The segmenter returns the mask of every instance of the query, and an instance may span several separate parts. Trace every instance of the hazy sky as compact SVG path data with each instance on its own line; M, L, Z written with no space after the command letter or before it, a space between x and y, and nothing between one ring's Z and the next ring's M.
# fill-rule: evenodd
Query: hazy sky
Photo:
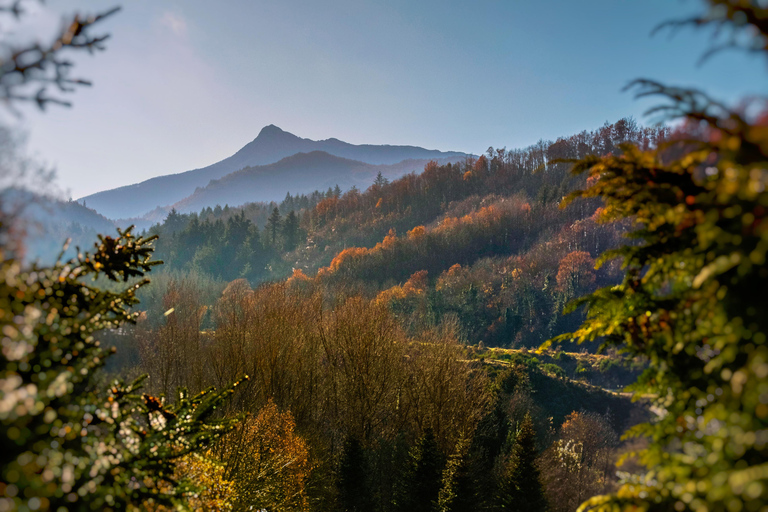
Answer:
M716 96L733 100L746 93L764 94L768 89L765 61L732 53L723 54L698 67L697 62L707 42L706 36L686 30L671 38L665 33L651 37L650 32L658 22L700 9L699 0L377 0L132 0L101 28L113 34L106 52L76 59L76 75L93 80L94 86L72 94L73 108L51 108L45 113L26 108L21 123L29 133L30 149L57 169L60 185L76 197L160 175L206 166L228 156L253 139L264 125L274 124L297 135L317 139L335 137L352 143L403 144L479 153L491 146L519 147L598 126L631 114L641 121L648 104L621 90L634 77L649 77L676 84L701 86ZM61 12L102 10L114 4L103 1L48 1L48 8L32 20L33 32L48 33L57 25Z

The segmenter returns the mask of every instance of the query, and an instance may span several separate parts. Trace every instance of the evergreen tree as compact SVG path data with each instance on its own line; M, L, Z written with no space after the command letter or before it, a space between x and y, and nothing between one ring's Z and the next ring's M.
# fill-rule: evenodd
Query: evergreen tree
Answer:
M341 188L340 188L338 184L334 187L332 195L337 198L341 196L342 194Z
M274 207L270 216L267 221L267 228L270 234L271 238L271 245L276 248L277 242L277 235L280 230L281 222L281 216L277 207Z
M149 282L141 277L159 262L151 260L153 238L134 237L130 228L114 237L101 237L93 252L78 255L75 259L25 271L0 248L0 326L5 337L0 362L0 383L4 392L0 413L0 478L5 493L0 502L4 510L124 510L130 505L139 509L150 503L183 507L185 495L194 489L173 479L175 461L186 454L203 449L233 426L233 420L212 419L215 410L232 389L217 394L209 390L193 397L181 389L173 405L164 404L162 399L137 394L142 377L128 385L116 380L106 390L99 386L98 372L112 352L102 347L95 338L102 329L116 329L135 321L138 315L129 309L138 302L134 293ZM104 278L123 285L122 291L106 291L87 283L87 279Z
M443 474L442 486L439 493L437 511L442 512L474 512L478 507L478 502L472 477L469 453L470 439L463 435L459 440L454 453L450 456Z
M374 184L375 186L380 188L388 184L389 180L379 171L375 179Z
M284 250L289 251L295 249L298 244L299 234L299 220L294 211L292 209L287 216L283 224L283 228Z
M442 474L445 464L444 457L438 446L432 429L428 428L418 441L411 454L412 464L411 462L410 481L404 503L403 511L418 512L431 512L435 509L442 484Z
M248 254L243 254L243 249L249 234L249 229L251 224L250 220L246 219L243 211L228 218L222 238L221 243L217 248L219 255L217 265L219 268L215 270L214 274L219 275L226 280L232 280L238 277L241 269L244 264L248 262Z
M369 473L363 448L357 438L350 436L345 443L337 475L337 491L339 505L344 512L367 512L371 510L373 501L370 495Z
M621 144L622 156L588 157L575 163L573 173L588 173L587 188L571 196L604 199L601 221L633 221L635 243L603 255L603 260L621 256L626 273L621 285L601 289L571 306L588 305L588 318L578 331L555 339L602 340L604 346L622 347L629 355L646 357L651 367L633 390L651 398L664 413L651 424L638 426L631 432L653 440L640 457L652 474L624 482L615 495L594 497L583 506L585 510L763 510L768 502L766 376L768 372L768 268L765 263L768 251L768 134L765 117L732 110L702 93L643 80L636 82L642 96L659 95L667 102L654 110L687 120L678 143L673 139L657 149L645 150L629 144ZM712 28L732 36L725 47L745 43L750 51L768 56L765 8L752 1L710 0L711 9L704 15L680 23Z
M409 480L409 472L411 460L410 455L410 446L405 432L401 431L392 442L385 445L387 449L384 453L384 457L379 458L380 469L377 475L380 487L379 495L383 504L388 504L387 510L400 510L406 498Z
M174 207L169 213L165 220L163 224L164 230L167 234L172 234L182 230L186 226L187 220L186 216L179 213Z
M503 481L500 491L500 507L505 510L522 510L528 512L544 512L547 507L539 470L536 464L538 453L536 445L536 434L530 414L526 414L517 435L507 475Z
M293 210L294 208L295 201L293 197L291 195L289 191L280 205L280 209L283 211Z
M248 230L248 234L243 244L240 248L236 256L236 267L240 269L240 276L245 278L253 282L259 281L263 273L268 261L271 256L270 251L265 251L260 241L260 234L258 228L255 224L251 223Z
M224 240L226 244L230 244L236 248L240 247L245 241L249 234L250 228L252 224L250 220L245 217L245 212L241 210L239 214L236 214L229 218L226 223L226 229L224 235Z
M475 486L479 501L485 506L490 506L494 503L497 484L494 479L487 476L492 474L497 460L503 453L510 432L510 422L506 409L512 389L505 389L505 383L511 379L514 370L510 369L499 378L500 382L493 408L480 420L473 436L470 451L472 466L472 473L477 476Z

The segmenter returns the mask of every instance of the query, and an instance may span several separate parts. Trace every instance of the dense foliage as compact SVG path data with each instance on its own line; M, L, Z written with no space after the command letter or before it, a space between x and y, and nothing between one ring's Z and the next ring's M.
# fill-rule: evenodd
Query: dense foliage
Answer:
M244 279L231 282L212 305L203 304L201 284L188 278L170 281L158 307L175 310L154 320L148 315L118 337L123 351L130 350L131 339L139 340L139 369L155 376L149 384L152 391L162 393L183 385L193 390L224 383L246 372L251 378L240 386L222 412L228 415L246 412L261 418L269 410L274 432L285 432L285 437L256 437L254 442L240 442L241 430L236 430L205 455L212 464L226 464L221 480L230 483L228 503L235 509L263 503L270 490L291 489L298 502L275 501L287 510L408 510L416 506L459 510L468 503L481 503L490 510L497 506L498 486L506 481L503 470L516 442L507 433L530 411L540 437L539 452L557 437L556 429L576 409L602 416L609 408L615 416L605 420L608 430L624 428L636 415L628 399L551 373L558 360L573 373L578 363L591 366L596 373L606 356L584 355L583 360L560 353L507 357L512 351L496 352L465 347L456 335L456 325L448 324L410 334L384 302L354 294L326 295L321 284L299 274L285 282L251 288ZM258 454L269 452L269 460Z
M768 247L768 191L768 129L765 116L730 110L698 91L668 88L651 81L637 82L641 95L660 95L668 101L657 110L687 119L684 131L694 135L681 142L648 151L626 144L621 155L585 158L575 164L574 173L589 173L588 187L574 197L603 197L605 204L601 220L631 219L635 228L630 235L638 242L607 253L603 259L621 256L626 272L621 285L601 289L575 304L588 304L589 315L582 327L573 334L579 340L601 339L603 344L623 347L626 353L648 357L651 369L634 390L652 396L661 413L657 421L633 429L634 434L649 436L652 442L641 456L650 471L642 478L630 479L611 496L591 498L582 510L674 510L678 511L763 510L768 499L768 405L768 365L766 289L768 270L765 264ZM768 35L764 11L753 2L713 0L711 13L690 23L715 26L750 39L749 49L765 54Z

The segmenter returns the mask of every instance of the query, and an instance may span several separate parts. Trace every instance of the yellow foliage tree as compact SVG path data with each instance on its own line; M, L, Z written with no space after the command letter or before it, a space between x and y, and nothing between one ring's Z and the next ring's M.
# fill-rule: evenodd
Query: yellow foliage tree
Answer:
M247 418L231 433L223 439L218 449L218 458L224 464L223 480L232 482L234 490L233 510L308 511L306 486L312 467L307 443L295 432L295 423L290 411L281 412L271 400L255 416Z
M176 477L180 480L190 480L200 492L189 497L188 502L188 507L193 510L212 511L233 511L233 504L236 500L236 489L234 483L224 477L225 467L213 459L209 450L206 454L190 454L178 461L176 467ZM166 508L158 508L157 511L171 510Z

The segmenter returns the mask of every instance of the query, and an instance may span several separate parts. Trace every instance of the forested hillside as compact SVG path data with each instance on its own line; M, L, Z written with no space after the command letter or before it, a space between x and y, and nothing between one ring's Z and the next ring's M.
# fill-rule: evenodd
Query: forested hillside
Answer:
M149 231L160 236L156 254L165 261L164 271L200 274L225 282L244 277L252 285L293 276L318 280L329 290L353 289L387 304L404 321L420 325L438 325L447 317L456 319L467 342L509 347L533 346L578 324L579 315L563 318L560 311L568 300L618 279L618 268L612 264L595 271L594 260L601 252L618 244L623 233L620 225L604 226L596 224L598 203L585 201L565 211L558 207L559 200L581 183L568 175L568 165L557 160L620 153L619 145L627 141L648 149L668 135L665 129L643 128L628 118L591 131L517 150L489 149L486 155L453 164L428 163L422 172L391 181L380 175L364 192L354 189L342 194L338 188L287 197L279 204L253 203L240 208L205 208L198 214L180 214L174 210L164 222Z
M379 175L389 179L398 178L424 166L429 160L408 159L394 164L386 164L374 165L359 161L338 157L322 151L313 151L309 153L297 153L270 165L246 167L216 180L212 180L204 187L197 188L195 192L170 207L181 212L199 211L203 208L219 205L239 206L249 202L270 200L281 197L286 193L296 195L304 194L329 187L337 187L348 190L361 186L365 188ZM441 163L449 163L463 160L466 157L440 158Z
M496 511L518 491L507 479L520 460L513 455L526 427L533 447L526 463L541 465L541 483L528 491L545 495L553 510L572 511L583 498L611 489L617 481L612 469L615 456L628 448L620 444L617 433L647 417L647 412L628 398L587 383L591 380L607 386L608 374L619 375L613 386L636 377L638 368L627 368L617 355L591 361L556 351L537 356L526 352L491 352L464 344L455 321L446 320L434 327L409 330L385 302L354 293L328 293L322 283L298 276L253 289L243 278L221 288L196 276L158 278L163 295L142 300L148 310L135 327L114 333L104 341L117 346L119 356L113 370L130 368L152 375L147 391L164 397L180 386L194 392L210 385L220 387L245 374L249 380L240 384L223 411L226 415L255 411L207 458L222 466L228 487L223 498L237 510L253 505L283 507L289 510L431 510L436 499L468 501L472 506ZM561 468L561 456L586 457L578 468ZM220 495L203 493L204 502L213 504Z

